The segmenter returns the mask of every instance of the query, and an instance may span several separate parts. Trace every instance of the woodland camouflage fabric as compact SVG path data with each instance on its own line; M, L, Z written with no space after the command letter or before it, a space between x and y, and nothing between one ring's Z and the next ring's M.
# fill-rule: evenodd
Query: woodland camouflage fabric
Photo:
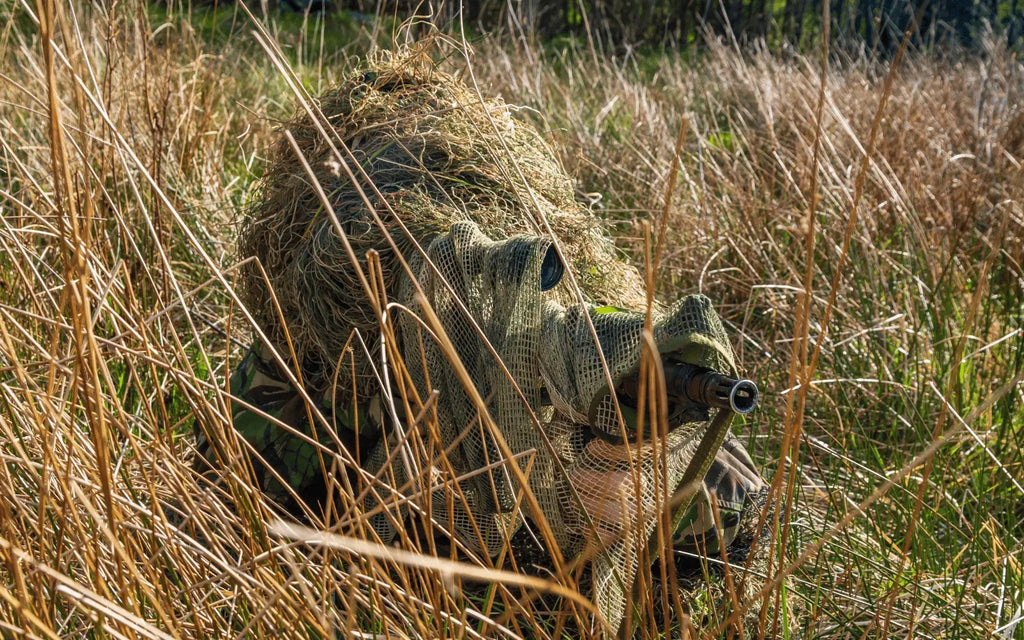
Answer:
M306 394L322 415L335 426L329 430L316 420L305 398L288 379L266 345L258 344L248 350L231 375L232 425L258 460L252 468L261 489L272 500L291 512L299 513L299 500L308 505L316 505L326 493L322 448L335 443L354 455L357 461L366 444L376 444L380 430L369 403L360 407L343 407L332 402L332 394L308 386ZM218 465L217 456L221 454L197 424L198 467L210 476ZM316 380L318 372L307 370L304 378Z

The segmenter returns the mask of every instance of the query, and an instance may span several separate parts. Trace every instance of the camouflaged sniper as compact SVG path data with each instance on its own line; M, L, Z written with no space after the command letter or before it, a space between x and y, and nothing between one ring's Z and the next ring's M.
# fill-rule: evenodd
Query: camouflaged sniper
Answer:
M311 411L263 345L255 345L232 375L233 426L257 454L254 466L264 492L293 511L300 500L314 509L325 498L326 450L344 448L346 456L398 488L417 478L460 484L459 501L448 491L432 491L433 517L470 549L495 555L523 522L520 493L499 439L515 454L534 452L528 482L566 558L594 549L593 595L609 627L617 628L624 615L625 591L636 572L637 554L653 527L660 481L674 487L693 455L709 416L682 405L670 405L667 479L657 480L650 446L630 449L595 436L622 429L601 363L602 353L614 382L637 372L643 317L644 290L638 272L619 257L591 212L575 201L571 182L535 129L513 118L500 100L482 102L459 81L414 56L383 58L321 98L319 106L370 181L359 186L370 196L371 211L305 115L287 125L331 200L335 219L325 210L290 148L282 142L241 233L241 257L259 257L281 306L309 395L337 429L311 428ZM365 269L367 250L377 251L388 297L402 305L391 309L405 366L422 400L436 390L437 430L448 461L421 468L407 455L394 455L401 424L410 417L393 413L395 387L387 383L378 322L341 244L340 228ZM697 500L676 529L676 544L709 553L732 541L750 495L764 486L748 454L731 438L716 455ZM691 295L655 311L654 336L663 358L736 374L730 343L708 298ZM421 300L428 302L485 404L490 421L480 419L474 400L437 341L412 314L422 314ZM278 346L285 333L259 271L251 268L244 283L249 307ZM405 512L380 513L370 521L382 541L391 541ZM215 439L200 435L199 450L209 465L224 455ZM559 241L565 265L542 230L541 213ZM716 534L709 505L715 495L725 530ZM564 268L577 275L584 302L561 275ZM380 499L371 495L363 507L373 509ZM409 272L397 261L396 250L407 260Z

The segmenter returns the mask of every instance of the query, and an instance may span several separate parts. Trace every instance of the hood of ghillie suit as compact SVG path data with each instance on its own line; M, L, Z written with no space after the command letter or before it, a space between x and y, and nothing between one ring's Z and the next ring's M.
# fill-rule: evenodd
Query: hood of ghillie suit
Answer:
M283 318L299 359L320 376L307 384L336 385L335 402L362 406L366 400L394 393L381 369L387 353L399 353L416 391L412 415L384 416L385 436L361 462L373 474L388 465L385 476L394 488L458 481L460 492L433 491L432 517L469 549L494 555L531 513L506 454L514 456L564 558L594 550L592 592L609 626L618 627L636 568L637 553L650 536L656 513L655 492L670 492L693 457L708 416L669 414L665 477L655 472L650 446L630 456L597 435L620 433L622 428L602 363L602 355L614 383L639 367L644 316L645 293L641 277L601 232L597 218L574 198L573 183L536 129L514 118L503 101L481 99L457 79L413 57L382 57L319 99L318 107L331 126L332 145L304 115L287 125L332 206L333 220L287 141L282 140L240 237L241 257L257 256L275 294L272 298L257 267L244 272L246 302L273 341L284 344ZM652 331L660 353L734 376L733 356L721 324L706 297L692 296L656 309ZM432 392L436 392L436 432L448 458L428 468L395 451L402 422L408 424ZM400 344L390 352L381 346L380 322L344 246L339 228L367 273L367 251L378 253L381 277ZM371 522L383 541L395 538L394 517L380 513ZM354 185L331 149L340 141L352 152L342 154L359 178ZM396 396L382 407L404 406ZM579 291L562 273L573 272ZM452 366L453 350L462 366Z

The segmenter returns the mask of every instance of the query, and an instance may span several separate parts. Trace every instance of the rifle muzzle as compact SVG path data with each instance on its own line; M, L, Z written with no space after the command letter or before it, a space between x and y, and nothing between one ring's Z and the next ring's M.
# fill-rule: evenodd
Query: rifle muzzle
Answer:
M748 414L756 407L758 400L758 389L754 382L744 379L737 380L716 372L689 364L663 361L668 396L694 405L729 409L741 414Z

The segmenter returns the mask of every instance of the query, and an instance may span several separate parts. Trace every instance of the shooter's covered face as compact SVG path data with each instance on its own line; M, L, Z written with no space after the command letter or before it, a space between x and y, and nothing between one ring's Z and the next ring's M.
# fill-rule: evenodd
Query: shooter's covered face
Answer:
M460 500L435 504L434 517L446 520L467 546L496 555L524 515L547 520L563 553L573 556L589 545L598 552L594 561L594 583L599 604L609 616L620 615L624 596L616 586L631 581L636 568L636 549L645 544L666 488L677 485L694 453L706 415L690 416L682 406L670 406L668 438L659 445L665 468L656 474L652 448L610 443L594 434L617 435L623 430L602 362L606 363L614 388L638 371L645 315L641 313L583 302L560 280L564 269L547 238L523 237L492 241L474 223L459 222L429 243L426 259L413 261L414 281L405 281L399 295L405 307L415 310L425 298L441 326L430 331L445 334L474 389L465 388L466 377L452 363L452 352L408 314L399 314L404 362L424 398L437 391L438 430L454 473L467 478L460 481ZM735 375L730 345L708 298L689 295L653 317L653 339L661 357ZM520 481L529 458L528 485L542 513L523 513ZM622 416L635 425L636 399L620 393ZM480 400L484 400L490 420L481 420ZM397 483L405 482L402 469L392 467ZM509 454L516 457L519 473L510 468Z

